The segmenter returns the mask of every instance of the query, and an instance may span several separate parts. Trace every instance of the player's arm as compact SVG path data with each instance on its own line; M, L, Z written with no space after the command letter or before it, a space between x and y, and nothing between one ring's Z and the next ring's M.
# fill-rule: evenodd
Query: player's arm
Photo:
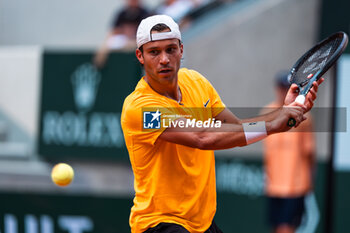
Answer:
M240 124L242 123L242 120L235 115L227 108L226 108L222 111L216 116L215 117L216 120L220 120L223 123Z
M283 107L279 108L277 108L273 111L267 112L269 113L264 113L261 115L257 116L253 118L240 119L235 115L228 109L226 108L214 118L217 120L219 120L223 123L240 124L247 122L266 121L271 121L275 119L280 113L282 111ZM300 104L294 104L297 106Z
M225 149L234 147L247 145L246 133L244 132L242 124L245 122L265 121L266 125L265 126L267 135L286 131L290 129L287 125L287 121L291 118L296 119L297 125L302 121L306 119L303 114L311 109L313 105L313 101L316 99L318 87L323 81L323 79L321 79L314 83L312 88L306 97L306 101L303 105L293 102L298 94L298 88L296 85L292 85L285 99L285 106L267 114L253 118L241 120L232 113L228 109L224 109L221 113L216 116L216 120L221 120L223 123L221 129L213 128L188 129L184 131L177 128L168 128L160 135L159 139L168 141L174 143L196 148L214 150Z
M299 89L297 85L296 84L292 84L286 96L285 101L285 106L292 105L299 106L303 108L304 112L308 112L313 106L313 103L317 96L318 86L325 80L322 78L313 83L313 87L310 90L306 97L306 100L303 106L297 103L294 103L294 101L298 95L298 91ZM273 111L254 118L245 119L241 119L234 115L230 110L226 108L214 118L217 120L219 120L224 123L243 124L241 123L247 122L262 121L260 120L267 121L271 121L275 119L280 113L282 109L282 107Z
M204 150L212 150L225 149L234 147L239 146L244 146L246 143L242 125L240 124L230 124L226 123L221 125L220 130L216 130L212 128L194 128L185 130L174 127L168 128L160 135L158 139L164 140L170 142ZM186 119L177 119L179 121Z
M235 115L227 108L226 108L214 118L217 120L219 120L223 123L240 124L248 122L266 121L267 122L274 121L272 120L276 119L283 109L285 107L279 107L281 108L276 108L275 110L268 112L262 112L262 114L253 118L240 119ZM306 111L306 106L296 103L292 103L289 107L299 106L299 107L303 108L304 111Z
M247 145L246 135L243 128L242 121L235 117L225 110L221 113L220 113L216 119L225 118L227 123L222 123L220 128L211 127L209 128L186 128L186 129L175 127L167 128L159 137L159 139L182 145L205 150L214 150L225 149L234 147ZM265 117L261 116L249 119L252 121L267 121L265 126L267 135L270 134L286 131L290 129L287 125L288 118L293 117L299 123L304 120L303 111L301 107L290 107L281 109L276 116L275 113L266 114ZM275 116L275 120L268 121L274 116ZM177 119L179 121L186 119ZM233 123L230 122L232 119Z

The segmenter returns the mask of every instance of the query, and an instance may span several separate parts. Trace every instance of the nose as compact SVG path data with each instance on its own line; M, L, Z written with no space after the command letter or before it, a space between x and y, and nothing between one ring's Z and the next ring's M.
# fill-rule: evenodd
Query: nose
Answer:
M167 53L166 52L162 52L160 58L160 63L163 64L168 64L169 62L169 58Z

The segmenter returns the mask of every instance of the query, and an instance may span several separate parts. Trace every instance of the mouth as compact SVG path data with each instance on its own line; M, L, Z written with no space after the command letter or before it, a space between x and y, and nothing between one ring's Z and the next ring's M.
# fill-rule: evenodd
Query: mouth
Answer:
M171 72L173 70L169 68L162 68L164 69L160 69L159 72L161 74L167 74Z

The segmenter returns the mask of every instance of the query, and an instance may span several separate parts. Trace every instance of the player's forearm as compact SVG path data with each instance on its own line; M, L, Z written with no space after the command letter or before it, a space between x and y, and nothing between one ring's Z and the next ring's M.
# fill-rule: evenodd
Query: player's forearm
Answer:
M201 131L197 133L197 140L198 144L197 146L201 149L217 150L231 148L239 146L245 146L249 144L254 143L263 139L271 134L282 132L290 129L286 123L286 119L288 119L288 116L284 116L285 120L281 119L277 120L271 119L271 121L250 121L249 123L237 124L222 124L221 129L209 128ZM265 116L265 118L255 118L250 120L268 120L269 118ZM276 116L272 114L273 117L278 117Z
M261 118L261 117L250 119L249 123L222 123L218 128L216 124L210 127L197 127L197 123L190 127L184 128L176 127L168 128L161 134L160 138L167 141L174 143L205 150L217 150L231 148L239 146L244 146L261 140L270 134L287 131L291 128L287 124L288 119L292 117L299 123L303 120L302 109L300 108L283 108L265 116ZM187 119L179 119L176 121L184 121Z
M224 124L218 129L210 128L205 130L201 132L196 132L197 142L197 148L205 150L218 150L231 148L239 146L243 146L247 145L246 138L241 124Z
M187 146L200 149L207 150L217 150L231 148L246 145L245 134L244 136L243 128L241 124L222 124L221 127L197 128L196 127L183 129L175 128L168 128L161 134L159 138L166 141Z
M279 115L282 108L276 108L276 109L268 113L257 116L252 118L242 119L242 123L249 122L253 122L262 121L269 122L275 119Z
M282 109L282 107L281 107L268 112L258 116L252 118L242 119L241 119L236 116L228 109L226 109L220 113L220 114L215 117L216 120L220 120L223 123L236 124L240 124L250 122L255 122L262 121L269 122L277 118L277 117L280 113Z

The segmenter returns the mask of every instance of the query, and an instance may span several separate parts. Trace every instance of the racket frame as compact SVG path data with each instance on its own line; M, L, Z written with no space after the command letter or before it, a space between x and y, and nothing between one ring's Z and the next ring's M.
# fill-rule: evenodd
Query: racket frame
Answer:
M348 37L346 33L340 31L335 33L318 43L304 54L301 58L299 58L292 68L289 74L288 79L290 83L300 65L320 48L331 41L337 38L343 38L340 44L334 53L322 68L315 73L310 79L300 84L297 84L299 89L299 95L295 100L297 103L304 104L305 100L305 97L312 87L313 86L313 82L319 80L322 76L325 73L332 67L337 60L342 54L346 48L348 43ZM288 122L288 126L293 127L296 123L295 119L290 118Z

